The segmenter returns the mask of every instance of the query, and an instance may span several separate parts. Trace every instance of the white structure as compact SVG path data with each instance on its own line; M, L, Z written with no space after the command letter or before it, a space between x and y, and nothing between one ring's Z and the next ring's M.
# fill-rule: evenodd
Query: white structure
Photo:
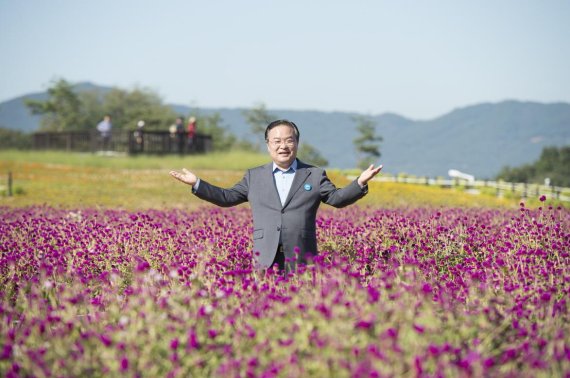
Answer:
M457 178L465 180L470 182L474 182L475 181L475 177L472 175L467 174L454 169L450 169L448 172L448 175L453 178Z

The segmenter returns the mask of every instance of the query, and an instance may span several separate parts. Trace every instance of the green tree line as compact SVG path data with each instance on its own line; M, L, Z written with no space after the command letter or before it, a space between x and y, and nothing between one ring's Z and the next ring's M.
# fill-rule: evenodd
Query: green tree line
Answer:
M7 149L7 148L23 150L24 149L28 149L32 147L32 142L31 135L20 131L0 127L0 149Z
M105 114L112 117L113 127L117 129L129 129L134 128L139 120L145 120L145 128L153 130L166 128L175 121L176 115L170 107L163 105L160 97L150 90L142 88L136 88L130 91L114 88L105 94L96 90L76 92L71 84L63 79L58 79L47 89L48 97L47 101L27 100L26 104L33 114L41 115L40 130L44 131L93 130Z
M570 187L570 146L564 146L562 147L544 147L538 160L533 163L524 165L519 167L504 167L497 176L496 178L511 182L519 182L543 184L548 177L551 185L558 186Z
M76 92L71 84L64 79L57 79L48 89L48 97L46 101L29 100L25 103L33 114L41 115L40 131L94 130L104 115L110 115L114 129L134 129L140 120L144 120L146 130L167 130L174 122L177 117L187 117L176 114L172 108L164 104L161 98L151 90L143 88L136 88L132 90L113 88L105 94L97 90ZM195 116L200 126L199 132L213 136L213 150L226 150L238 144L236 139L223 124L223 120L218 112L208 116L200 114L199 109L195 109L188 116Z

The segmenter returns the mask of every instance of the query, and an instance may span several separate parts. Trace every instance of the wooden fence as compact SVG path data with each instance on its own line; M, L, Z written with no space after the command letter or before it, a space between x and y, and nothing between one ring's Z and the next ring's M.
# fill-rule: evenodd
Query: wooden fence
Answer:
M421 178L416 178L391 176L377 176L372 181L385 182L395 182L422 185L445 187L462 187L468 190L474 191L484 188L490 188L495 190L497 196L501 196L507 192L517 193L521 195L521 198L537 197L544 195L561 201L570 202L570 188L535 184L503 182L480 180L470 181L459 179L437 179L425 177ZM355 180L356 176L351 178Z
M109 137L103 138L98 131L94 130L83 131L39 132L33 133L33 148L37 150L59 150L85 152L110 151L132 154L168 154L205 153L212 150L212 139L211 135L197 134L190 145L185 134L171 133L167 131L155 131L113 130Z

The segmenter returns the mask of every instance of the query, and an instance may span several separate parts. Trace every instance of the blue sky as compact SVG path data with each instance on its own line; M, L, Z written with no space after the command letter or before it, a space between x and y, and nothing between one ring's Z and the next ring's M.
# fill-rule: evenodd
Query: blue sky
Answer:
M215 1L144 1L0 0L0 101L47 89L52 79L63 78L72 82L86 81L129 89L137 86L153 89L165 102L202 107L251 107L261 102L271 109L350 111L372 114L392 112L414 119L430 119L462 106L513 99L544 102L570 102L570 1L485 0L477 1L452 0L432 1L297 1Z

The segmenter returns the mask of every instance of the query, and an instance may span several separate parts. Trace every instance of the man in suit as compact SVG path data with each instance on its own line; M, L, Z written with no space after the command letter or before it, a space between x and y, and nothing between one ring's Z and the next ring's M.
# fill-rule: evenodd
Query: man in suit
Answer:
M296 124L287 120L277 120L266 126L265 137L268 151L272 159L271 163L248 170L241 181L229 189L220 188L200 179L193 173L185 169L181 172L171 171L172 176L182 182L192 186L192 191L197 197L222 207L234 206L249 201L253 214L253 249L256 268L266 268L276 265L281 269L294 270L297 262L306 263L306 254L317 254L316 227L316 213L321 202L337 207L343 207L354 203L368 192L367 182L383 169L372 165L361 173L359 177L347 186L339 189L329 180L324 169L306 164L296 158L300 134Z

